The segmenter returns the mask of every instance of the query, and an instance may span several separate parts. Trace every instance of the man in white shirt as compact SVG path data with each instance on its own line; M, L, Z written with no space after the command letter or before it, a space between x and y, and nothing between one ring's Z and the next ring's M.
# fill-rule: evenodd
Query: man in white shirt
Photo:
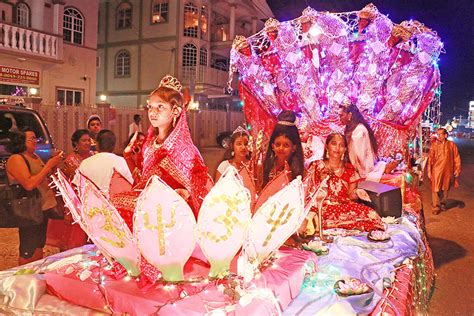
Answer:
M143 133L142 132L141 117L139 114L135 114L133 118L135 120L129 126L129 137L137 132Z
M112 131L104 129L99 132L97 136L98 153L82 161L79 167L79 171L98 186L105 196L109 196L110 183L114 172L114 170L124 177L128 182L133 183L133 178L131 173L124 158L114 154L113 153L116 141L116 137ZM74 183L79 183L78 179L74 179Z

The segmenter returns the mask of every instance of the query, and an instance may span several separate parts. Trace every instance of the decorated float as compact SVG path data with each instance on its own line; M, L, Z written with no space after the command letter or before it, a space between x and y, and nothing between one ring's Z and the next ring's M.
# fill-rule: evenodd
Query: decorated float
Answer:
M59 171L52 178L77 224L87 233L93 244L60 253L31 264L0 272L0 309L11 312L36 312L78 314L113 313L175 315L216 315L368 314L407 315L426 312L434 277L431 253L424 231L421 200L411 173L405 169L385 177L383 181L400 186L404 195L400 218L384 218L385 232L364 233L337 229L324 231L334 239L329 244L316 238L285 245L289 237L293 235L308 212L304 197L303 179L297 178L273 194L264 203L255 203L240 174L230 167L205 198L196 220L186 201L157 177L152 177L138 199L134 215L132 233L114 207L91 182L83 178L77 192ZM318 12L308 7L299 18L285 23L270 19L263 30L248 38L236 37L231 54L231 73L238 72L246 121L254 139L254 152L261 155L262 144L276 122L275 117L283 108L298 112L298 127L305 136L324 137L332 131L341 129L337 117L337 106L348 101L356 103L375 131L383 155L388 157L399 153L407 158L410 143L416 134L422 114L436 98L440 83L436 61L442 49L442 43L436 33L417 21L405 21L396 25L371 4L359 11L346 13Z

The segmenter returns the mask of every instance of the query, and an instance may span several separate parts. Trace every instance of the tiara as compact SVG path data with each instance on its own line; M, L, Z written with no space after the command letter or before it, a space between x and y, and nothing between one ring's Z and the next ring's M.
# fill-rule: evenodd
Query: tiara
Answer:
M282 121L278 121L277 124L287 126L296 126L296 123L294 122Z
M247 130L240 126L239 126L233 131L232 135L236 134L237 133L241 133L245 134L249 135L248 134Z
M361 18L367 19L372 21L373 20L375 19L378 13L378 9L371 3L367 4L362 10L358 12L358 16Z
M162 78L161 82L160 80L159 88L164 87L172 89L180 93L182 92L182 86L178 79L177 79L169 74Z

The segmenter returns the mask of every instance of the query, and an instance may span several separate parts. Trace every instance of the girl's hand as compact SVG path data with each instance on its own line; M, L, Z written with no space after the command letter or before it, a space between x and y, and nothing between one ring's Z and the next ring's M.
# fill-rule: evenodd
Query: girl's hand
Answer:
M138 135L138 131L136 131L133 136L126 148L124 150L124 154L130 154L136 146Z
M46 166L51 169L52 169L61 163L64 155L64 153L63 151L59 151L56 153L47 161Z

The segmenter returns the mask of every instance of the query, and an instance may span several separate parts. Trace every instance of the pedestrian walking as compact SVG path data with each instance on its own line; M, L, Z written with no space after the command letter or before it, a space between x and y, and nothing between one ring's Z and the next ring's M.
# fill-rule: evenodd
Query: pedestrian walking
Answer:
M456 188L458 185L457 177L459 177L461 169L461 161L458 149L455 143L447 139L448 135L447 129L441 128L437 129L437 140L432 143L429 153L428 168L428 177L431 181L432 187L432 213L437 216L441 210L446 210L446 207L449 190L453 184Z

